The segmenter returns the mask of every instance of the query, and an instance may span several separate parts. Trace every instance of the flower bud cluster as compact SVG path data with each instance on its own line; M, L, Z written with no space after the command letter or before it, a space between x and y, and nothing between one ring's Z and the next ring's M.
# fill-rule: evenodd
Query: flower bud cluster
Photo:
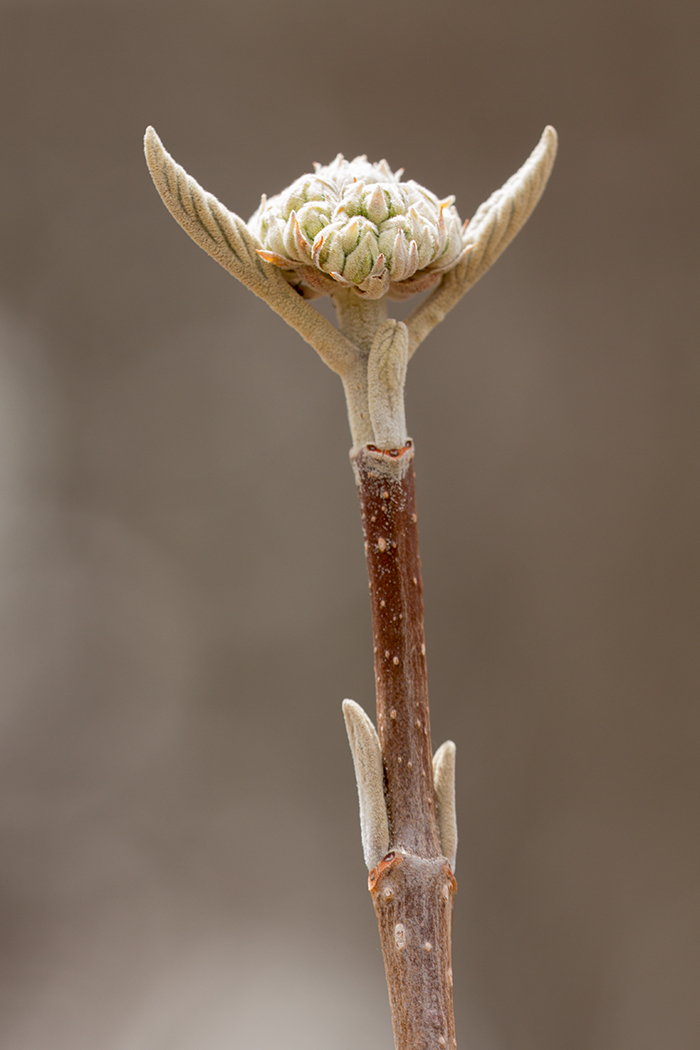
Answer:
M261 257L281 267L290 281L306 294L323 294L335 291L338 285L350 288L366 298L377 299L388 293L391 298L402 298L438 284L441 275L455 265L464 253L462 224L451 197L441 200L412 180L401 182L402 169L394 175L385 160L373 165L363 156L348 162L341 154L328 166L315 165L315 172L298 178L288 189L269 199L265 197L247 225L262 243Z

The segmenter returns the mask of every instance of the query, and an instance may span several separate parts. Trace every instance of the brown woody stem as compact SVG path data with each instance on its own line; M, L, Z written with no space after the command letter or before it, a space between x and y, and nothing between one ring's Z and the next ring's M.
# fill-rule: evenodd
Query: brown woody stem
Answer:
M452 1050L456 1046L452 998L451 923L456 882L440 847L433 779L420 566L412 443L403 448L384 452L369 444L351 453L362 511L371 597L374 640L378 730L385 772L385 789L390 831L390 851L368 877L379 927L390 998L396 1050Z

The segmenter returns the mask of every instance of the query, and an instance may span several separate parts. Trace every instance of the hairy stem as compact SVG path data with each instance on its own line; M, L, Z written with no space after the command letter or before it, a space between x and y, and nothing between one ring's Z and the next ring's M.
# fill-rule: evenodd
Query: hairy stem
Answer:
M457 884L441 849L434 792L424 636L422 586L419 555L412 444L385 452L370 444L353 452L352 459L359 492L366 547L372 609L377 699L377 723L383 761L391 850L370 873L369 884L379 925L397 1050L439 1050L456 1046L452 1000L451 935L452 906Z
M376 300L361 299L354 291L339 287L333 297L340 333L353 343L356 353L354 361L345 368L342 374L351 431L355 447L373 442L374 436L370 414L368 395L368 359L377 331L387 317L387 307L384 299Z
M387 306L386 299L372 300L360 298L353 290L339 287L332 297L338 321L338 328L364 355L369 353L377 330L387 317Z

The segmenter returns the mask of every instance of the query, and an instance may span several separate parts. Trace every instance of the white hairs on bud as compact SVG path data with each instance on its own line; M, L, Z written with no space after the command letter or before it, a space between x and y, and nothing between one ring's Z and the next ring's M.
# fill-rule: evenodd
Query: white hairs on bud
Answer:
M380 743L373 723L361 707L349 698L343 701L343 712L353 760L358 790L363 854L368 871L374 869L389 850L389 832L388 817L384 791L384 772Z
M456 747L452 741L446 741L436 751L433 758L433 769L434 787L437 810L438 827L441 849L453 872L456 866L457 840L456 802L455 795L455 769Z

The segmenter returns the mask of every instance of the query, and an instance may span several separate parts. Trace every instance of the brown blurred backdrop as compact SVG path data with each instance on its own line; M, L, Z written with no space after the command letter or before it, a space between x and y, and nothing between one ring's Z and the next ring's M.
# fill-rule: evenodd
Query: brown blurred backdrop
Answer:
M543 201L516 243L422 347L408 371L408 426L416 442L434 743L457 741L460 833L454 964L458 1034L464 1050L694 1050L700 1043L700 937L698 817L700 555L698 279L698 8L695 0L414 2L237 0L1 0L0 581L2 700L0 711L0 877L2 897L0 1045L8 1050L352 1050L393 1045L378 939L362 861L354 781L339 705L346 695L374 709L369 606L341 385L304 342L186 238L157 199L140 152L144 126L154 124L171 153L209 190L246 218L260 199L339 151L386 160L441 195L454 193L463 219L522 163L549 121L560 131L560 155Z

